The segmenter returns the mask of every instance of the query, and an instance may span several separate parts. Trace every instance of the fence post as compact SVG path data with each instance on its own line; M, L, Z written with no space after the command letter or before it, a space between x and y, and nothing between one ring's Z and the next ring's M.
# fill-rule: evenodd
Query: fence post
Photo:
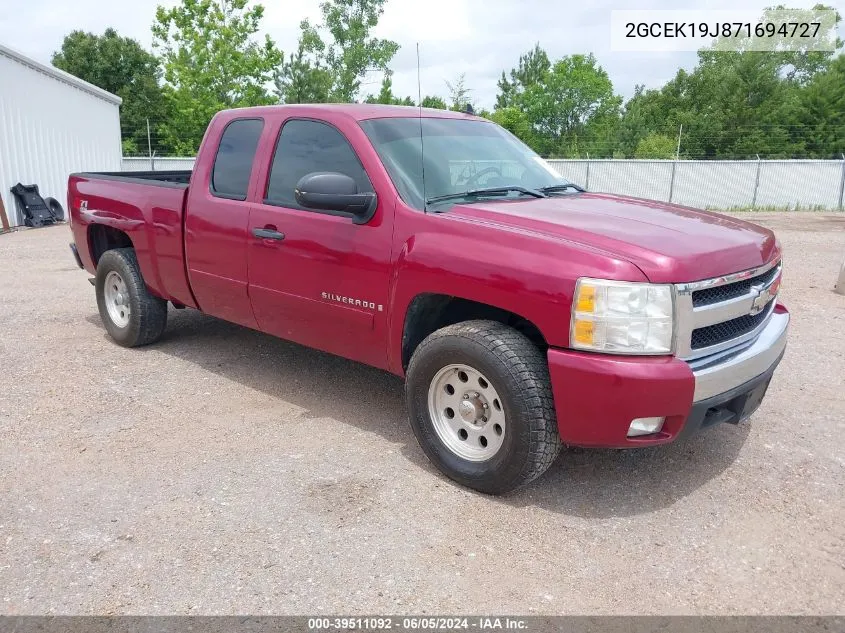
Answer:
M151 132L149 120L147 117L146 123L148 142L148 153L150 161L150 165L151 171L154 171L153 154L151 147Z
M838 210L843 212L843 194L845 194L845 154L842 154L842 167L840 183L838 205Z
M677 161L679 159L679 155L681 143L682 130L683 126L682 123L679 128L679 131L677 144L675 160Z
M673 198L673 192L676 173L677 159L672 162L672 168L670 182L669 198L668 202L671 203Z
M589 190L590 168L590 162L589 153L587 153L586 176L585 189ZM841 194L840 196L840 209L841 207Z
M761 169L761 161L758 153L757 156L757 165L755 181L752 203L752 209L756 209L756 204L759 185Z

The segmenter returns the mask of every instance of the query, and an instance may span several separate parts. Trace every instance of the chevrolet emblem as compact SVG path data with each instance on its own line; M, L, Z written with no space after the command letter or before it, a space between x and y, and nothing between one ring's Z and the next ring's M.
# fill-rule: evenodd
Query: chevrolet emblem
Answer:
M756 285L751 287L751 291L756 294L753 300L751 309L749 313L752 316L756 315L763 311L773 298L776 297L780 283L780 275L766 285Z

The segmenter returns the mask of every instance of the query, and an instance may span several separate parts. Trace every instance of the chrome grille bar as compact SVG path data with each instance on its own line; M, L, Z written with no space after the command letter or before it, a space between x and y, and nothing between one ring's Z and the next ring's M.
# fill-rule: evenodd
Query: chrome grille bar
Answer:
M740 336L734 337L703 348L693 349L691 341L694 330L726 322L747 315L753 314L755 309L762 309L760 296L768 303L771 298L761 293L768 293L768 288L778 281L781 273L781 260L775 260L763 266L716 278L675 285L675 353L681 359L690 360L709 356L744 344L758 336L768 322L774 309L775 301L766 306L767 313L755 329ZM762 290L755 284L750 286L746 293L721 302L709 303L695 307L693 303L693 293L697 291L736 283L764 275L765 279L761 282ZM777 268L773 273L765 274Z

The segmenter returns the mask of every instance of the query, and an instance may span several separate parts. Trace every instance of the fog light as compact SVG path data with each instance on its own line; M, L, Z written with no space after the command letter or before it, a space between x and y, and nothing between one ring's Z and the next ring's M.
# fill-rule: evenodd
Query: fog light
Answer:
M631 423L627 435L628 437L632 437L653 434L660 431L665 421L665 417L647 417L634 419Z

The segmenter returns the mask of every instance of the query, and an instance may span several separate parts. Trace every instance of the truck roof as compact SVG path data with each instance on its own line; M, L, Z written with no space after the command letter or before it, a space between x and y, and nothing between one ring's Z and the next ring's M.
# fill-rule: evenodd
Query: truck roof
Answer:
M310 114L315 115L328 112L340 113L359 121L363 120L381 118L403 118L412 117L437 118L480 120L487 120L476 116L463 113L439 109L427 108L419 108L415 106L408 106L373 104L292 104L288 105L258 106L223 111L230 113L236 113L240 116L247 114L268 114L281 111L289 111L304 115Z

